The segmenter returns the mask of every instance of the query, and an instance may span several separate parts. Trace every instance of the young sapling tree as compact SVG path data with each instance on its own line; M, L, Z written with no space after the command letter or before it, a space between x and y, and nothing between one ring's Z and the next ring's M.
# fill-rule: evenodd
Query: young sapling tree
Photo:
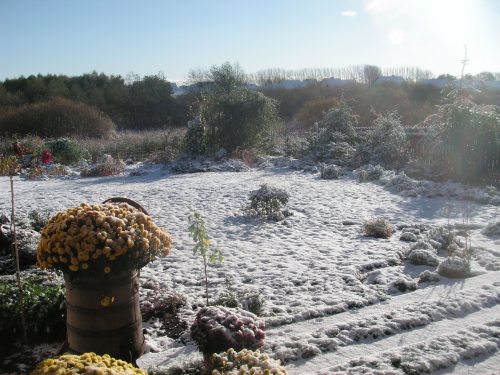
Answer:
M221 263L223 259L223 254L219 247L213 245L209 237L206 229L205 222L199 212L194 212L188 217L189 223L189 232L192 238L195 243L193 247L193 254L200 254L203 259L204 268L205 284L206 304L209 305L208 284L208 264Z

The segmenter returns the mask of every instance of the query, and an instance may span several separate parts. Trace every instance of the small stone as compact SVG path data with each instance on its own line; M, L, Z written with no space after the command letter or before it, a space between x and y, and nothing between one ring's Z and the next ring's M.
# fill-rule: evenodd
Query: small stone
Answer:
M352 220L346 220L342 221L342 224L346 226L350 226L358 224L358 223Z

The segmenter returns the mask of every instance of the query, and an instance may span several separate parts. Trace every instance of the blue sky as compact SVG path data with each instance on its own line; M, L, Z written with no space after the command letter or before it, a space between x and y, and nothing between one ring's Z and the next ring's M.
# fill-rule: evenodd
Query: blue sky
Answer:
M124 75L132 71L142 76L162 71L169 80L183 81L190 69L205 68L228 61L239 64L248 73L275 67L286 69L341 67L360 64L373 64L381 67L414 66L432 70L435 74L448 73L459 75L466 43L469 61L466 71L473 74L485 70L500 72L500 1L494 0L208 0L79 0L0 0L0 80L40 73L75 75L93 71Z

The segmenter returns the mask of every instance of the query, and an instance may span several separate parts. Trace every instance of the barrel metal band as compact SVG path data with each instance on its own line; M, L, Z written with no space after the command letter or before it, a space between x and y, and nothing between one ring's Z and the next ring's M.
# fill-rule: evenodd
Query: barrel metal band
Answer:
M91 331L75 327L67 323L67 329L68 331L80 336L92 338L103 338L113 336L120 336L120 335L136 331L138 327L142 325L142 321L140 320L126 326L111 330Z
M113 313L126 310L131 308L131 306L135 305L135 300L133 297L127 301L123 303L117 304L113 304L109 306L96 309L87 308L74 305L66 301L66 305L69 310L86 314L92 315L97 313Z

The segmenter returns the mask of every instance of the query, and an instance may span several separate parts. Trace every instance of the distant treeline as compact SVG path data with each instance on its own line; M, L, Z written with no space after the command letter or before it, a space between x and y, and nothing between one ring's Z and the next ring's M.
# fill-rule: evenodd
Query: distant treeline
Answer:
M121 76L93 73L70 77L62 75L41 75L8 79L0 83L0 109L19 107L43 101L49 101L56 98L64 98L76 102L80 102L96 108L111 118L119 129L148 129L155 128L181 126L186 125L189 104L184 103L183 98L173 98L171 85L162 74L147 76L129 83Z
M69 122L60 128L69 133L72 128L85 129L86 124L95 120L98 112L103 117L101 122L109 129L109 118L116 128L138 130L171 127L185 127L194 114L191 110L192 106L199 98L200 92L195 89L186 95L173 96L172 86L161 73L145 77L131 76L123 77L93 72L82 76L41 75L8 79L0 83L0 133L37 134L43 136L55 136L49 129L52 123ZM342 86L330 87L315 80L305 87L286 89L263 85L259 89L267 96L276 100L280 116L286 126L307 129L320 120L324 112L343 101L347 102L359 118L360 126L369 126L378 113L397 110L404 125L413 125L424 120L426 116L436 112L436 106L440 104L444 94L441 89L409 80L402 85L389 82L374 84L375 80L382 72L378 67L367 65L342 72L346 76L359 74L357 81ZM318 78L334 71L289 71L271 70L257 72L258 76L244 75L247 81L275 82L281 79L313 77ZM477 104L500 104L500 91L483 91L470 93ZM408 78L428 77L430 73L416 68L401 68L393 73L405 74ZM193 88L198 84L205 84L206 75L202 72L191 72ZM484 72L480 78L495 79L495 74Z

